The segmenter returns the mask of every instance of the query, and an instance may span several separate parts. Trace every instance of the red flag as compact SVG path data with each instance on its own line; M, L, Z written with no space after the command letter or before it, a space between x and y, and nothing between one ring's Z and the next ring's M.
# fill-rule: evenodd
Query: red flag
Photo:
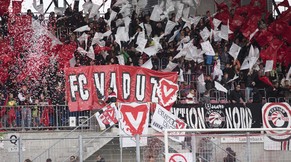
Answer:
M229 24L231 31L234 31L238 29L242 26L245 21L245 18L239 15L235 14L233 18L230 20L230 24Z
M283 41L280 40L276 38L277 39L274 39L270 42L268 47L266 49L262 50L261 49L260 55L261 59L265 62L267 60L273 60L274 62L273 64L275 68L277 61L277 53L279 49L283 44Z
M264 76L263 77L259 77L259 80L268 85L273 87L273 85L271 81L270 81L268 77Z
M23 0L12 0L12 5L13 13L16 14L21 13L22 4Z
M13 120L14 122L16 118L16 114L14 108L10 108L10 110L8 112L8 122L10 126L14 126L11 124L13 124Z
M0 3L0 16L4 15L3 14L8 12L8 9L10 4L10 0L1 0Z
M48 109L47 107L43 109L42 116L41 115L40 123L44 125L42 126L49 126L49 107Z
M224 2L223 2L219 4L215 1L216 7L217 7L217 11L222 11L227 10L228 12L228 7L226 3Z
M94 53L97 54L98 54L102 51L107 51L111 50L111 48L106 46L102 47L97 44L94 49Z
M230 15L228 10L224 10L224 11L218 13L213 17L215 18L223 22L222 23L222 24L227 25L228 20Z
M273 34L267 30L261 30L263 31L259 31L258 34L256 34L255 38L258 44L262 47L266 45L273 40Z
M242 0L231 0L231 5L232 7L236 7L241 5L240 2Z
M289 3L288 0L283 0L285 1L280 2L277 6L289 7Z
M261 17L260 15L254 15L246 22L248 23L245 23L241 29L241 31L244 37L246 37L248 39L253 32L258 28L258 24L257 26L259 19L260 21Z

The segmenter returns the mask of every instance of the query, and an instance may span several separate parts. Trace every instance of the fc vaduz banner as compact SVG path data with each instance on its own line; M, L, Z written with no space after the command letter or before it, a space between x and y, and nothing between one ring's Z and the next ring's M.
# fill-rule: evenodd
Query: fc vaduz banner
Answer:
M187 125L191 128L199 129L218 128L261 128L262 124L262 104L247 104L245 108L242 104L187 104L181 104L177 105L174 105L171 110L172 113L185 121Z
M117 65L109 65L105 66L92 66L73 68L69 68L65 69L66 87L66 93L69 107L70 111L79 111L95 109L99 109L105 106L99 102L98 96L107 96L107 90L109 87L113 87L115 92L117 95L117 102L154 102L158 104L159 100L156 94L158 86L159 80L163 78L175 83L177 80L178 75L174 72L162 72L151 70L145 68L129 66Z

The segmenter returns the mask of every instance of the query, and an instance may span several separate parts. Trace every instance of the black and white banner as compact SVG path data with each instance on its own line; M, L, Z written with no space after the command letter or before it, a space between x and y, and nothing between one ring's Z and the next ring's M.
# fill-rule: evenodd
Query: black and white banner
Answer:
M247 104L245 107L241 104L177 104L172 107L171 112L176 116L185 121L187 125L191 128L199 129L220 128L261 128L262 124L262 104Z

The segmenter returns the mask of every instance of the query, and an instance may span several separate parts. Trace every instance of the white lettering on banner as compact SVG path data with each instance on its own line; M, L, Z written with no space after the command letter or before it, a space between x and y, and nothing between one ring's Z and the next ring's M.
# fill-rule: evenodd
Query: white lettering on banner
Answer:
M80 74L78 77L79 84L80 96L82 99L83 100L85 101L89 99L89 91L85 89L84 89L83 85L86 85L88 83L87 80L87 79L84 74Z
M111 75L110 86L112 88L114 88L114 91L117 95L118 92L117 91L116 78L116 74L117 73L113 72L109 75Z
M135 129L138 129L139 125L139 122L140 124L143 118L143 112L138 112L136 117L133 117L133 114L131 112L127 112L125 113L131 123L132 123L133 127L135 127Z
M188 109L182 108L175 108L174 111L174 115L178 116L179 118L180 114L182 118L186 118L186 123L188 123L191 128L200 129L206 129L205 120L204 112L204 108L192 108ZM173 109L172 110L173 112Z
M157 78L151 77L150 81L153 86L152 85L153 89L152 87L151 101L154 102L158 103L156 102L158 102L158 98L156 94L157 94L158 82Z
M73 83L77 81L77 79L76 75L71 75L69 76L70 80L69 78L70 84L71 99L72 101L76 101L76 96L75 92L79 91L78 90L78 86Z
M146 77L143 75L137 75L136 78L137 76L136 81L136 97L137 101L143 101L145 97L145 93L146 83L145 84L146 80Z
M130 84L131 80L130 75L129 73L123 73L122 78L122 83L123 97L124 99L128 99L130 96Z
M102 96L104 96L105 92L104 90L105 84L105 73L103 72L99 73L94 73L94 79L95 87L98 89Z
M241 107L231 107L225 108L222 106L214 106L212 109L212 105L209 109L204 107L190 108L172 108L171 110L173 114L183 119L185 119L186 123L192 128L199 129L206 129L206 123L208 118L206 116L205 118L205 113L210 112L208 111L213 111L217 112L219 110L223 112L225 112L225 119L223 115L223 121L227 122L226 123L226 128L251 128L253 123L252 114L251 110L249 108Z
M233 107L235 108L229 108L225 109L226 117L227 128L251 128L252 122L252 114L250 109L248 108L240 107L242 108Z

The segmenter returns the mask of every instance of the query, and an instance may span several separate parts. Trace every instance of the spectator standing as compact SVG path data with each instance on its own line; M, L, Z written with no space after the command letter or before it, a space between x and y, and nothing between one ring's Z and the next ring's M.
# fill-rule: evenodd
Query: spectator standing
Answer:
M114 102L118 101L117 100L117 96L115 92L114 93L114 88L110 87L109 89L108 87L108 96L106 102L108 104Z
M18 98L20 102L20 105L22 105L21 110L22 122L22 126L29 127L31 126L31 108L27 105L30 105L32 103L32 99L30 93L30 91L29 91L27 86L25 85L24 84L18 94Z
M231 91L229 98L230 98L230 102L233 103L243 103L245 106L245 99L240 89L240 85L237 85L235 89L236 90Z
M8 100L6 106L8 106L8 111L7 109L8 117L8 123L10 126L10 127L14 126L15 128L16 124L15 120L18 114L19 117L19 126L20 124L20 113L21 112L17 111L16 106L17 106L17 102L13 94L14 93L9 93Z
M247 73L245 84L246 82L245 95L246 102L249 102L250 96L256 84L255 79L257 77L256 74L258 74L252 71L254 70L249 70L248 75Z
M227 155L226 157L224 157L223 162L236 162L236 154L229 146L227 149L226 147Z
M193 104L197 102L197 97L196 99L197 95L195 92L196 92L195 89L191 89L189 93L186 97L186 103L189 104Z

